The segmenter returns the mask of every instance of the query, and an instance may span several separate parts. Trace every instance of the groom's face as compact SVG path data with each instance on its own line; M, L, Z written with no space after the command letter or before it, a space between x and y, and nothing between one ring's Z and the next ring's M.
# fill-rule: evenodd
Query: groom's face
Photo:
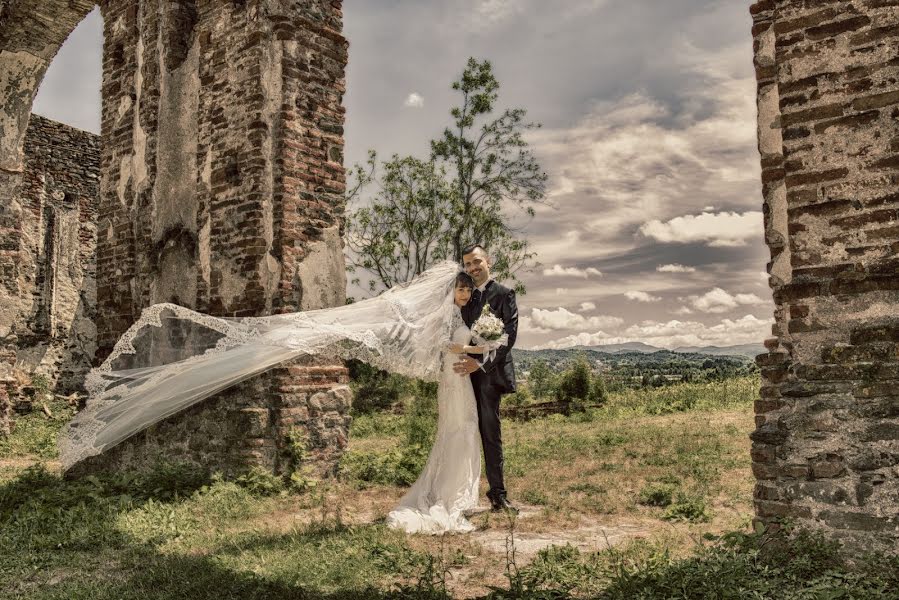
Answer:
M475 248L472 252L463 256L463 266L466 272L474 279L476 286L480 286L489 279L490 271L490 263L489 258L481 248Z

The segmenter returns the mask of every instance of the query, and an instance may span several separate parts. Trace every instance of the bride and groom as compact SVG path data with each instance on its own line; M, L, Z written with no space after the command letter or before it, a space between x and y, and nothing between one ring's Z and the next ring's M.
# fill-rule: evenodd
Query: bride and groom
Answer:
M389 526L429 533L472 530L463 513L477 505L480 470L480 444L484 451L490 503L495 510L515 510L506 499L499 415L500 396L515 390L514 370L510 351L516 339L518 318L514 292L490 278L491 261L484 247L474 245L463 253L463 271L454 261L439 262L407 283L398 285L373 298L331 308L257 317L216 317L170 303L157 303L145 309L135 323L123 334L104 363L89 372L84 383L89 395L85 406L59 433L60 462L65 470L120 443L153 425L223 390L288 360L315 355L346 359L355 358L391 372L438 383L438 427L433 449L419 478L388 517ZM486 306L502 323L505 339L487 342L470 331ZM482 345L471 346L473 338Z
M438 388L438 427L432 450L420 476L387 517L388 526L411 532L434 533L471 531L475 527L466 519L465 512L477 505L482 445L489 488L487 495L493 510L518 511L508 500L503 477L503 454L499 411L501 395L515 391L514 367L510 351L517 335L518 315L514 292L490 278L491 260L483 247L474 246L463 251L464 270L455 277L453 294L454 304L459 309L463 322L454 330L444 358ZM502 322L508 341L486 357L488 347L482 345L472 346L472 327L486 305Z

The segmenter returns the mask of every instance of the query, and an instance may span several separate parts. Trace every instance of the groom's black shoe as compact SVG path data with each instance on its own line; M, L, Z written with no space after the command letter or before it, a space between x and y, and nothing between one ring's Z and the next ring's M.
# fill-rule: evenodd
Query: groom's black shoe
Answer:
M504 495L498 499L499 500L491 498L491 506L493 512L506 511L515 514L519 514L519 509L510 503Z

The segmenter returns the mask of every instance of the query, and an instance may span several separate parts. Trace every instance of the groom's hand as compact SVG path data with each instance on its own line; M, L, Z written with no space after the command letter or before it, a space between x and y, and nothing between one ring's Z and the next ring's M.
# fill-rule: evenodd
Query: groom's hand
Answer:
M454 365L454 371L460 375L469 375L479 368L479 363L470 356L461 356L458 361Z

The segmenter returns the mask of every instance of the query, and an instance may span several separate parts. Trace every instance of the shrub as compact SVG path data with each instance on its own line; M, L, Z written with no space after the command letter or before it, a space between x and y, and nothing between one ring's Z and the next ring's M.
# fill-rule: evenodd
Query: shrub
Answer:
M240 475L235 479L235 483L248 491L252 494L258 496L273 496L285 491L285 486L283 480L266 469L255 466L248 471Z
M556 396L558 400L569 403L578 401L582 402L589 399L591 392L591 370L589 365L583 356L579 356L571 367L561 374L559 383L556 389Z
M677 485L655 482L657 483L651 483L645 487L640 491L638 502L642 505L660 507L666 507L672 504L674 494L677 489Z
M380 410L387 409L397 402L410 386L409 380L401 376L389 373L357 360L349 360L347 364L352 382L353 398L351 414L356 415L368 414Z
M664 513L663 518L672 521L704 522L710 519L704 499L700 496L678 493L674 501Z

